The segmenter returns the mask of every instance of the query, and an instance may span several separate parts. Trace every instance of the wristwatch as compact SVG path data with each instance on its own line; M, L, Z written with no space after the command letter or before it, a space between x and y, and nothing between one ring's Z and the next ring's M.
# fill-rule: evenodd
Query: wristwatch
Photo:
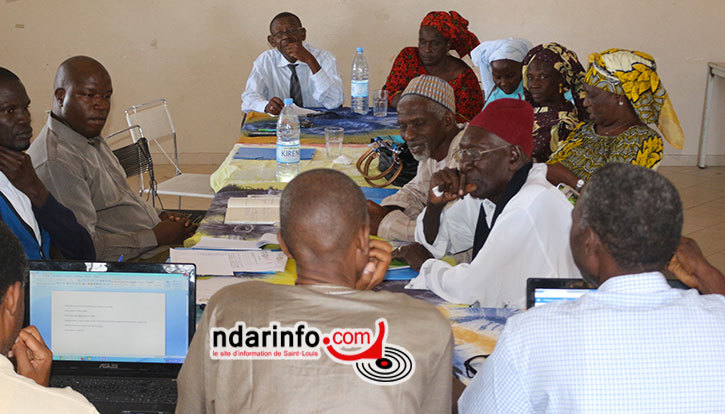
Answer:
M579 179L576 184L576 186L575 188L577 192L580 192L584 185L585 185L585 181L583 179Z

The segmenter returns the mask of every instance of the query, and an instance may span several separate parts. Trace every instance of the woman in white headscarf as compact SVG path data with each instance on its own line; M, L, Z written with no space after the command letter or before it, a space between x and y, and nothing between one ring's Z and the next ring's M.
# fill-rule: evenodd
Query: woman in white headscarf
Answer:
M533 45L527 39L513 38L507 38L483 42L470 52L473 63L480 68L485 100L487 104L495 100L503 98L524 99L524 92L522 78L522 63L527 53Z

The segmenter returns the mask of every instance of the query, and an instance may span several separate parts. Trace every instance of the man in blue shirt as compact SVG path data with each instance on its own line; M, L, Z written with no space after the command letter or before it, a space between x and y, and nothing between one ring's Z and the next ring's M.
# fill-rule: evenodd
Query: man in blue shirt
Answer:
M51 244L59 255L53 255L69 259L95 260L95 251L90 235L77 221L73 213L62 205L51 195L35 173L30 157L24 151L28 149L32 135L29 110L30 100L23 85L17 76L9 70L0 67L0 220L4 221L20 241L29 259L49 259L51 255Z
M661 272L673 256L680 240L683 218L682 205L675 187L662 176L648 169L628 164L610 164L594 173L576 204L570 236L574 259L584 278L600 288L574 301L562 301L534 308L509 320L492 354L459 400L459 413L620 412L695 413L725 412L725 393L721 390L725 380L725 297L715 294L702 296L695 290L682 290L670 288Z

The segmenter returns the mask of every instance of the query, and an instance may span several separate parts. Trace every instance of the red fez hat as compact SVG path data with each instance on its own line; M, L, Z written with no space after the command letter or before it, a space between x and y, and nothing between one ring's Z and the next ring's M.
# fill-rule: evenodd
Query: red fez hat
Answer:
M469 126L479 127L487 130L513 145L519 145L525 154L530 157L533 149L533 139L532 134L534 119L533 107L526 101L515 99L499 99L488 104L484 110L478 114L470 121Z

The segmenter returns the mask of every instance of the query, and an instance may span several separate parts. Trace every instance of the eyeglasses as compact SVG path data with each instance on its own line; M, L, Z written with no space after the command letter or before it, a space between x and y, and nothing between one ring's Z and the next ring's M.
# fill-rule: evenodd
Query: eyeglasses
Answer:
M466 370L466 374L468 378L473 378L477 374L478 370L472 366L473 361L479 359L484 359L478 364L482 364L489 355L490 354L483 354L479 355L476 355L464 361L464 366Z
M474 148L466 149L460 149L453 154L453 157L456 162L460 162L465 159L472 162L477 162L482 158L484 154L495 151L501 149L510 147L508 145L501 146L486 150L482 150Z
M300 28L291 29L286 31L279 32L271 35L271 37L275 39L276 40L280 40L286 36L288 35L291 36L296 36L301 33L304 28L300 27Z

